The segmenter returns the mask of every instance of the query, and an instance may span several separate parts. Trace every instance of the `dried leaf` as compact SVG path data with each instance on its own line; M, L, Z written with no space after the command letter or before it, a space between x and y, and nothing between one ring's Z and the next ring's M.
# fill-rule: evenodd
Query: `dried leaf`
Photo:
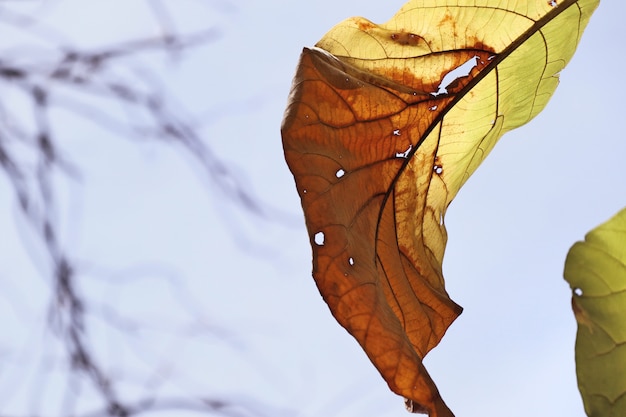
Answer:
M558 73L572 56L584 28L598 0L563 1L415 0L408 2L388 23L379 26L363 18L351 18L331 29L313 49L304 49L297 69L282 127L282 135L286 161L294 176L302 203L313 252L313 276L334 317L356 338L393 391L405 397L410 411L429 413L431 417L452 416L421 360L436 345L462 309L449 298L444 286L442 264L447 235L443 221L446 209L460 188L487 155L502 134L529 121L546 105L558 82Z

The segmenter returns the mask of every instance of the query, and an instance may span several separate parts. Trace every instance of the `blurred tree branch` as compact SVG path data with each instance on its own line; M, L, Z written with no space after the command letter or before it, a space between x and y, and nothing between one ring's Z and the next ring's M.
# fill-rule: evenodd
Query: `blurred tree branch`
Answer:
M89 50L71 46L62 33L48 27L33 17L12 12L6 7L0 7L0 28L10 26L51 42L52 47L27 51L0 51L0 166L11 186L23 217L42 242L46 252L52 298L48 308L48 323L64 346L66 365L72 374L61 415L108 416L132 416L155 410L188 409L222 415L262 415L255 412L239 412L237 405L226 401L197 398L153 397L127 402L120 393L105 364L92 351L87 315L93 314L90 303L81 292L81 274L71 249L62 245L57 219L59 203L54 181L56 174L75 179L80 177L79 162L66 156L58 129L55 110L64 109L76 118L86 119L119 136L144 140L154 140L177 145L190 154L206 172L211 180L230 202L261 218L267 217L268 210L240 181L229 166L219 159L182 110L171 104L170 95L166 85L158 82L150 67L136 59L145 54L160 54L179 60L183 52L209 43L217 38L219 32L212 27L195 34L181 34L170 12L175 3L162 0L145 0L161 30L161 36L150 36ZM81 415L73 408L84 381L91 386L104 406L103 410ZM121 107L128 118L120 117L108 110L113 106ZM118 324L133 321L113 312L108 317L116 317ZM32 416L51 415L49 409L46 414L28 413Z

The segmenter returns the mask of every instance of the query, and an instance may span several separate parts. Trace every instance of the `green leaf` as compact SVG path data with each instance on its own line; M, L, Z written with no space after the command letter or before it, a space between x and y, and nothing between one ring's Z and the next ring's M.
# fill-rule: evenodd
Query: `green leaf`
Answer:
M587 234L584 242L576 242L569 252L566 260L564 275L573 291L572 306L578 325L576 345L576 361L578 384L583 400L586 412L589 417L626 417L626 208L611 219Z

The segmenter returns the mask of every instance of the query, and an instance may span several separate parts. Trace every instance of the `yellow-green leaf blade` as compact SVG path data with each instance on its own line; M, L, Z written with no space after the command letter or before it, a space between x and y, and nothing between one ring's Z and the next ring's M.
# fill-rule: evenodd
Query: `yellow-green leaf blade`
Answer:
M626 417L626 208L610 220L587 234L584 242L577 242L569 251L565 265L564 275L573 290L572 306L578 325L576 344L576 364L579 389L583 398L586 413L590 417Z

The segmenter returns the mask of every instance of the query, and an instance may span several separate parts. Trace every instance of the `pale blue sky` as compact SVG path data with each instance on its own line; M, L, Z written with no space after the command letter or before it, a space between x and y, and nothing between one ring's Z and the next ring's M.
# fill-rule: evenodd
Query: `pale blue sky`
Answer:
M200 126L204 138L255 196L271 207L275 221L254 217L227 201L191 157L166 145L128 141L60 112L57 127L63 133L62 148L82 168L81 180L58 179L62 205L59 214L65 248L76 256L82 275L81 292L92 301L93 315L89 322L96 350L121 381L119 389L128 395L140 395L147 378L163 390L269 404L268 416L392 417L406 415L400 398L391 393L355 341L332 319L311 278L310 249L293 180L284 162L279 128L293 74L302 46L311 46L338 21L358 14L378 23L389 19L405 1L319 0L309 3L278 0L233 2L171 1L178 29L214 26L220 36L208 46L183 54L181 62L155 57L145 58L173 92L172 102ZM546 109L530 124L505 135L451 205L446 218L449 240L443 267L449 294L466 309L425 363L449 406L460 417L585 416L576 386L573 356L576 325L570 308L570 292L561 275L568 247L626 205L626 144L622 127L626 87L618 78L624 59L626 2L604 1L596 12L570 65L562 72L561 84ZM59 349L44 323L49 290L44 277L47 266L40 247L19 215L8 181L0 176L0 278L3 282L0 309L5 331L0 344L0 414L45 410L54 417L67 381L61 368L56 376L41 377L46 362L41 345ZM87 47L159 30L144 1L93 1L63 0L45 6L13 5L34 12L78 45ZM101 319L113 308L137 321L133 336L126 335ZM4 51L20 35L7 31L0 44ZM41 404L32 404L33 393L41 393ZM162 412L159 416L185 415Z

